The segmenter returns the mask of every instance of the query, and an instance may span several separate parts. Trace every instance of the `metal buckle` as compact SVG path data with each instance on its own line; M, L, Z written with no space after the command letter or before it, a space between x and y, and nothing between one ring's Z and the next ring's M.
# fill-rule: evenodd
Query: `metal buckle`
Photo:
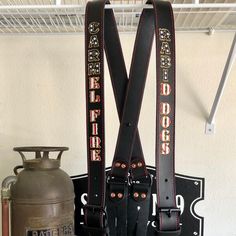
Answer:
M107 184L123 185L127 185L128 183L128 179L121 178L109 175L108 175L106 180Z
M180 228L176 230L170 230L172 231L167 230L163 231L156 230L156 234L154 235L159 236L179 236L181 233L181 228Z
M159 208L158 211L160 213L166 213L169 218L170 218L172 213L175 212L179 213L179 216L181 211L180 208Z
M153 176L149 174L144 177L137 179L132 179L132 178L130 175L129 180L130 185L136 184L139 185L147 185L149 186L147 187L152 186L153 180Z
M104 208L100 206L96 205L91 205L85 204L87 205L84 205L83 209L86 210L91 210L93 214L96 212L102 212L104 216L106 216L106 212Z
M92 212L92 214L95 214L95 212L100 213L102 213L102 217L103 225L105 226L97 227L98 226L94 227L93 227L89 225L89 226L84 223L83 227L85 227L83 228L89 232L102 232L107 233L108 231L107 218L107 214L104 208L100 206L96 205L90 205L86 204L85 206L84 204L83 211L88 210ZM99 217L100 220L100 216L95 216L98 217Z

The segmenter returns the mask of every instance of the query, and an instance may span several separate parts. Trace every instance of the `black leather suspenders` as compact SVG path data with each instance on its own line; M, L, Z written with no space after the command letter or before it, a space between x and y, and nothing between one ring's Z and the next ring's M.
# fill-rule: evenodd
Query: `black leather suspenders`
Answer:
M103 236L107 235L105 216L105 183L106 179L105 172L105 159L104 110L104 58L103 54L104 42L104 1L95 1L93 2L88 2L86 9L85 28L85 49L86 47L85 55L86 65L85 69L86 77L86 93L87 115L87 151L88 173L88 197L87 204L84 209L85 218L85 222L84 226L89 236Z
M153 5L153 9L144 9L140 18L135 44L130 72L128 79L113 12L110 8L104 11L105 2L101 0L88 2L86 10L85 34L86 56L86 91L87 113L87 125L88 175L88 202L84 209L85 219L84 227L89 236L103 236L107 235L114 236L145 236L147 231L151 192L152 178L147 171L137 127L147 73L154 32L156 36L157 80L157 103L156 130L157 134L156 145L156 164L157 200L157 226L156 235L167 235L174 236L180 234L179 219L179 211L176 207L175 194L174 163L175 89L175 60L173 14L170 4L166 2L150 1ZM104 64L103 51L105 49L120 122L120 127L111 171L106 178L105 173L104 101Z

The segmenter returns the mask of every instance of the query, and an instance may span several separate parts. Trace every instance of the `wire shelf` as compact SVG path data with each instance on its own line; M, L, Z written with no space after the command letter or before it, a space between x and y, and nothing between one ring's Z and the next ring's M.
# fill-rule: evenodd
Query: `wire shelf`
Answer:
M86 1L74 0L58 0L54 1L48 0L5 0L0 2L0 34L46 34L50 33L54 34L59 33L82 33L84 29L84 16ZM212 3L197 2L193 3L186 0L177 1L172 1L174 11L176 31L207 31L211 32L215 30L236 31L236 3L232 0L227 0L217 4L212 0ZM126 1L120 0L122 1L113 1L111 6L114 10L119 31L126 32L135 32L139 19L141 10L143 7L144 1L140 0Z

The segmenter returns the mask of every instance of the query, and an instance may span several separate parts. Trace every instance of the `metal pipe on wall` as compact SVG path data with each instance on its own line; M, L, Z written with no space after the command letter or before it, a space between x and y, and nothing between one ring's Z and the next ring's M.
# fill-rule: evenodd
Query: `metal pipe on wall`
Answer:
M10 227L9 220L10 200L10 186L14 183L16 182L16 176L9 176L5 178L2 183L1 192L2 210L2 236L9 236L9 225Z
M211 110L209 117L206 123L205 133L208 134L214 134L215 130L215 126L214 122L216 114L221 98L223 94L226 83L229 77L230 72L233 66L236 59L236 32L234 36L234 37L229 53L225 66L219 85L217 90L216 94Z
M2 199L2 236L9 236L9 199Z

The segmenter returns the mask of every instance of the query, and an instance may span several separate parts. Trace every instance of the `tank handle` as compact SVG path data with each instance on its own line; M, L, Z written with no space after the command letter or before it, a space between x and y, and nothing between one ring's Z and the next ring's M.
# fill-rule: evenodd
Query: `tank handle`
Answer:
M21 169L25 168L22 166L24 165L19 165L15 167L14 168L13 170L16 176L17 175L19 174L18 170Z
M24 156L23 152L35 152L35 159L42 158L48 159L49 157L49 152L59 152L58 157L57 155L57 160L61 160L62 153L65 151L69 150L69 148L67 147L60 147L42 146L31 146L27 147L14 147L13 150L18 152L21 156L23 161L26 161L25 154ZM43 152L43 156L42 157L41 152Z
M61 157L64 151L60 151L57 157L57 160L61 160Z
M23 153L21 152L23 151L19 151L20 156L21 156L23 161L26 161L26 159Z

